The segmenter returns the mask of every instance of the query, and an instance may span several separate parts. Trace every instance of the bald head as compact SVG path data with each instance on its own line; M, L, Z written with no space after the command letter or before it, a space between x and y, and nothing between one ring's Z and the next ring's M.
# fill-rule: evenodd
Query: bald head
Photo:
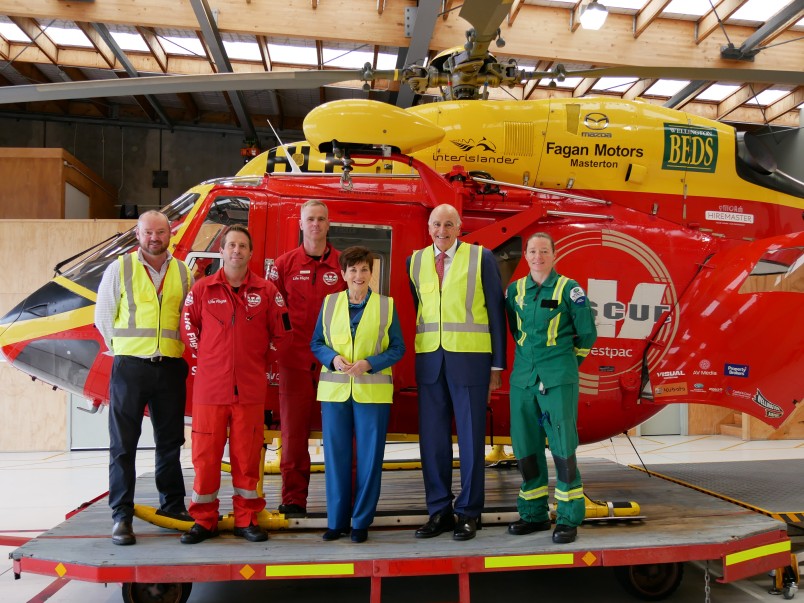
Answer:
M428 231L435 245L440 251L444 252L450 249L455 242L460 232L460 227L461 223L459 214L453 206L448 204L441 204L433 209L428 220Z

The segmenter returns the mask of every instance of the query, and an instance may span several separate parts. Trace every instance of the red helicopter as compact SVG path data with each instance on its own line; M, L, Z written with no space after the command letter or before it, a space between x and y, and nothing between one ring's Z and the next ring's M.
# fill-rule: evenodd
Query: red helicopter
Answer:
M455 205L462 217L463 239L495 251L504 286L528 271L522 255L524 241L535 231L548 231L558 243L557 269L582 283L595 309L599 339L582 367L578 429L581 443L597 442L641 423L669 403L694 402L734 408L778 427L793 419L804 391L804 318L801 313L804 284L804 184L779 170L758 137L740 133L725 124L643 102L602 98L484 101L486 89L528 80L576 75L559 66L550 72L523 73L514 62L500 63L487 51L508 11L505 3L466 2L459 13L472 24L465 46L443 52L428 65L381 74L369 68L353 75L329 71L312 74L317 85L340 79L399 79L419 93L438 86L446 100L404 110L366 100L339 101L318 107L305 119L305 143L281 146L254 159L235 177L200 183L164 208L172 227L171 251L203 275L217 268L220 234L228 224L248 224L254 239L253 270L266 275L274 258L300 244L299 213L302 202L317 198L329 206L331 240L338 249L358 243L370 246L381 260L374 289L395 297L409 351L413 349L414 313L404 262L409 253L430 243L426 223L431 208L443 202ZM131 230L83 257L0 318L0 351L13 366L36 378L91 400L96 408L107 400L111 360L93 323L97 287L105 267L119 255L134 250L137 242ZM416 434L416 391L412 351L394 368L396 395L388 431L398 434ZM502 441L509 433L507 390L503 387L490 399L489 434ZM215 74L192 84L208 90L279 85L273 72L238 84L228 80L239 74ZM15 87L14 94L61 98L91 95L92 82L75 89L59 84ZM140 93L156 93L164 86L187 86L188 78L131 78ZM265 407L278 417L276 388L271 388ZM756 72L751 77L779 77L779 72ZM803 74L785 74L800 85ZM613 74L604 68L592 70L598 75Z
M280 148L255 159L243 172L263 171L270 162L271 173L211 181L194 187L164 209L172 225L171 251L202 276L217 268L220 233L228 224L248 224L255 241L252 269L265 275L278 255L300 244L299 207L310 198L324 201L330 210L330 240L339 248L358 243L370 246L380 257L375 288L394 297L411 351L415 319L405 266L406 256L429 243L426 221L433 206L451 202L462 215L463 239L494 250L505 285L526 273L522 243L535 231L549 231L558 244L558 269L584 285L596 312L599 339L582 368L578 431L583 444L627 431L673 401L715 404L748 413L777 428L791 418L804 391L804 321L800 312L804 280L804 233L801 228L804 193L799 186L751 166L757 155L729 126L644 103L595 99L572 99L521 103L454 101L403 110L370 101L335 102L310 113L304 129L310 144ZM107 398L111 360L93 323L95 293L105 266L120 254L135 250L136 239L131 231L114 239L25 299L1 319L0 349L12 365L39 379L102 404ZM389 433L416 434L416 389L412 352L395 368L395 396ZM490 401L489 434L502 441L510 431L506 388ZM511 151L505 129L511 121L529 125L535 134L532 144ZM308 172L281 172L294 155L303 156ZM275 387L265 406L279 417ZM575 132L566 127L577 114Z

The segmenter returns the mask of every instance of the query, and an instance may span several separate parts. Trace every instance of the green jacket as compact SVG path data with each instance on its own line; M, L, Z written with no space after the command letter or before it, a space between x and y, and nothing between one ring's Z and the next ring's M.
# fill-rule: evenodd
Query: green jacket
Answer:
M593 313L585 293L576 281L560 275L554 269L542 285L537 285L530 274L510 284L506 294L506 308L510 330L516 342L515 358L510 381L511 385L523 388L535 385L538 379L546 388L579 382L578 366L588 354L597 337Z

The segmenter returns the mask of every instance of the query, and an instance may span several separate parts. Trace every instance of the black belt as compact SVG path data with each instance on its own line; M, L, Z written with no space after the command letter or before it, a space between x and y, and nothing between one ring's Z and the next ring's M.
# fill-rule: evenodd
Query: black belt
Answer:
M180 360L178 358L164 356L160 356L145 358L133 356L130 356L130 358L143 362L151 364L155 364L164 362Z

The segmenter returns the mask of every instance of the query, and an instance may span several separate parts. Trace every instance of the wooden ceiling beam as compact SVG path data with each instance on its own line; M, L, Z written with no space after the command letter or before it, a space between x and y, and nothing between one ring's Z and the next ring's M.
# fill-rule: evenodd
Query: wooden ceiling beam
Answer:
M9 60L11 55L9 53L10 49L10 45L8 41L0 35L0 59Z
M589 92L594 85L600 78L585 78L574 88L572 96L578 98L582 97Z
M76 21L76 25L90 41L94 47L104 60L110 69L114 69L118 67L116 58L114 52L103 39L97 30L93 27L91 23Z
M136 28L149 50L154 59L158 65L162 73L168 73L168 56L159 40L155 30L147 27L137 26Z
M645 6L637 12L634 18L633 38L638 38L661 14L671 0L649 0Z
M514 0L509 11L507 19L507 23L509 27L513 26L519 13L521 8L524 3L524 0Z
M804 101L804 87L800 86L795 89L785 96L773 103L767 106L765 110L765 116L768 122L773 122L789 112L797 109Z
M629 100L633 100L639 97L657 81L656 79L642 79L637 81L623 94L622 98Z
M771 84L749 84L744 85L729 96L722 100L717 106L716 119L720 120L736 110L745 103L763 91L771 87ZM757 122L762 123L764 119Z
M273 70L267 38L261 35L257 35L256 40L260 53L264 69L269 72Z
M720 20L724 22L749 0L723 0L697 20L695 30L695 43L699 44L720 27Z
M200 120L201 116L201 112L191 93L180 93L176 95L179 99L184 107L188 121L196 122Z
M25 17L11 17L11 20L32 42L47 58L49 62L55 65L59 63L58 54L58 48L54 42L49 38L38 22L31 18Z

